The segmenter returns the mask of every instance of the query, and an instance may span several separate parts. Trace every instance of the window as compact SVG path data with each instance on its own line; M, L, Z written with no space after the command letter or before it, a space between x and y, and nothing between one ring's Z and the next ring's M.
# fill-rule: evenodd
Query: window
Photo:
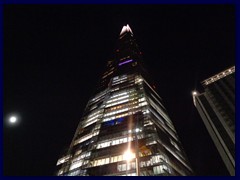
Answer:
M82 166L83 162L83 160L82 160L72 163L69 169L70 170L77 168L81 166Z
M165 157L162 155L157 155L155 156L154 156L151 158L153 163L154 164L162 162L168 162L166 158L167 157Z
M57 165L63 164L64 163L68 161L71 156L69 155L66 156L61 158L57 161Z
M162 166L156 166L152 168L154 169L153 170L154 174L160 174L164 173L163 168Z
M116 155L118 156L114 156L110 158L109 157L95 160L90 163L94 166L99 166L115 162L118 162L123 160L123 155Z
M123 137L123 138L111 140L104 142L101 143L97 145L97 149L99 149L111 146L120 144L125 143L129 141L133 141L133 138L131 137Z
M74 162L84 159L85 157L89 157L91 154L91 152L83 152L83 153L72 160L72 162Z
M74 176L79 175L80 171L81 170L76 170L67 174L69 176Z
M74 145L81 143L93 137L94 136L98 135L99 133L99 131L95 131L94 133L90 133L76 140L75 139Z
M126 167L128 171L129 170L134 169L136 168L135 163L136 162L130 162L129 164L128 162L126 166L126 163L122 164L119 164L117 168L119 172L124 171L126 171Z

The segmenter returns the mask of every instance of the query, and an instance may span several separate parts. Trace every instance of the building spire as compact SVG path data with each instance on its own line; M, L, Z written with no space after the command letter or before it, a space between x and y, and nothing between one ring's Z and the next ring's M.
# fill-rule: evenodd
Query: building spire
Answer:
M120 36L121 36L126 33L129 32L132 34L133 34L131 29L129 25L127 24L125 27L124 25L121 31Z

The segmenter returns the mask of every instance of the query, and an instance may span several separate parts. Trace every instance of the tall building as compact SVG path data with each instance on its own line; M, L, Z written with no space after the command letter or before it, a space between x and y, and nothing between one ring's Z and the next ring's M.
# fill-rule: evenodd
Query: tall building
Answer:
M198 111L218 151L230 174L231 175L235 175L235 66L234 66L219 73L203 81L202 84L204 88L204 92L200 93L196 91L193 92L193 100L194 104Z
M114 59L107 62L107 66L106 70L103 74L95 94L90 99L86 107L82 118L78 126L69 148L57 162L57 166L58 170L56 175L61 176L147 176L155 175L164 176L181 176L192 175L192 170L188 162L174 127L168 115L160 97L157 93L150 77L143 66L141 51L139 49L130 27L127 25L122 28L119 38Z

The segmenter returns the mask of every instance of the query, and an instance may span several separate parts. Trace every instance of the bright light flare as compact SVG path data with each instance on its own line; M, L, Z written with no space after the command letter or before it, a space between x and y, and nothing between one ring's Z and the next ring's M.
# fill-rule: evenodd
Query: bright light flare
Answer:
M124 160L129 161L133 159L134 157L135 159L135 154L133 153L129 150L128 150L124 152L123 157Z

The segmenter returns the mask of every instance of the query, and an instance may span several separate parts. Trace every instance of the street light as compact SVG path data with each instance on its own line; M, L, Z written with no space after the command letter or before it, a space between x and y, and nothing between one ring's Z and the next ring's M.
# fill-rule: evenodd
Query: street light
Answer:
M128 149L128 150L124 152L123 157L123 159L129 162L130 161L134 158L135 158L135 154L133 153Z
M129 150L131 149L128 149L128 150L124 152L123 156L123 160L127 161L126 162L126 177L128 174L128 166L130 161L135 158L135 154L134 153Z
M130 116L130 120L131 120L129 124L130 124L130 126L128 132L129 133L131 133L131 140L129 141L129 138L130 136L128 136L128 149L124 152L123 157L124 160L126 160L126 166L127 164L126 171L126 176L127 174L128 167L129 161L130 161L135 158L136 174L136 176L138 176L140 175L139 158L139 152L138 137L138 133L142 131L140 127L139 129L138 123L139 119L139 113L138 113L134 116ZM130 150L131 144L130 141L133 141L135 142L135 153L132 153ZM132 127L132 121L134 117L136 118L135 127ZM135 129L132 129L133 128Z

